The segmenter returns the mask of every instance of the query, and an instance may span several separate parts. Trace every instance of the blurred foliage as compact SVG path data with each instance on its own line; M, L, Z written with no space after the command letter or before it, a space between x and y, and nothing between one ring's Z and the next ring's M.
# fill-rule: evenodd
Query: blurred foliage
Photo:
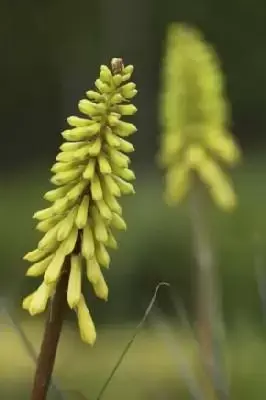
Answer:
M180 362L181 353L188 359L190 373L194 372L199 376L195 354L185 331L176 329L175 338L167 337L163 341L158 330L147 329L139 336L112 381L105 395L106 399L126 398L130 400L141 399L153 400L162 398L172 400L179 398L186 400L191 398L177 366ZM76 400L80 399L72 391L80 392L89 400L95 398L123 348L131 335L134 328L129 326L122 329L116 326L100 331L97 343L94 348L90 348L80 342L76 329L66 326L64 330L56 363L54 378L58 388L64 392L66 400ZM240 330L235 330L227 344L225 351L227 358L228 374L230 382L232 399L248 399L260 400L266 389L266 383L264 371L266 343L256 330L250 331L243 324ZM2 340L0 346L1 357L4 357L5 363L0 365L0 398L5 399L19 400L28 398L34 366L12 328L8 325L2 334ZM38 347L41 334L41 325L35 319L23 324L23 328L34 345ZM58 398L51 389L48 399L54 400ZM11 347L14 355L10 357Z
M30 164L34 159L37 163L40 157L48 157L59 139L59 131L63 129L64 118L73 111L73 106L81 95L84 87L90 87L98 65L107 62L112 51L112 56L126 56L126 61L136 65L137 83L141 89L137 106L140 111L136 124L142 133L140 138L135 140L139 145L137 157L141 162L152 160L156 146L156 124L158 81L160 62L164 47L165 32L169 22L180 21L194 24L201 29L206 38L216 49L222 61L223 69L227 78L228 91L233 107L234 131L246 146L257 146L259 141L265 141L266 115L264 111L266 102L266 52L264 43L266 10L263 0L241 2L200 0L196 2L191 0L178 2L171 0L159 1L155 4L149 0L145 4L139 0L116 0L107 4L104 0L98 2L81 0L76 1L74 6L71 0L42 1L26 0L3 0L1 4L0 27L0 45L2 57L0 65L1 109L1 126L5 139L5 151L0 160L1 169L15 168L22 163ZM148 123L151 131L146 130Z

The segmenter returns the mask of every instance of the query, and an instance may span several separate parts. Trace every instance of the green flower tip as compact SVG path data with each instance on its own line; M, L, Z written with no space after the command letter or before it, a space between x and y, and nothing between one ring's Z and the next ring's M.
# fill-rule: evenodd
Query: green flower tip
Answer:
M158 160L160 166L166 169L166 191L165 196L168 204L175 204L181 201L189 191L192 183L191 176L196 173L202 181L206 184L213 199L217 205L226 210L232 210L236 204L236 196L229 178L223 172L219 164L219 160L229 166L235 165L240 160L240 151L232 136L228 131L229 111L229 105L225 98L223 89L224 83L218 59L213 49L204 40L200 32L184 24L172 24L169 29L167 39L165 63L163 70L163 88L162 92L160 114L163 133L161 137L161 145Z
M93 344L96 338L95 327L81 291L82 277L84 269L97 297L108 300L108 288L100 267L109 268L110 258L107 248L116 249L117 243L112 231L115 229L126 230L126 224L122 215L122 209L117 199L123 194L135 194L131 181L135 179L135 173L129 168L130 160L128 154L134 151L133 145L126 139L137 130L134 125L122 120L122 116L133 115L138 109L129 101L137 94L136 85L129 81L133 72L133 65L124 66L121 59L112 59L110 68L104 65L100 66L100 76L95 82L96 90L89 90L86 94L86 98L81 100L77 106L84 117L72 116L67 119L69 128L61 133L65 141L61 146L52 169L53 175L51 182L58 187L44 194L45 199L51 203L49 207L35 213L34 218L38 220L37 229L44 233L36 249L26 254L23 258L32 263L26 274L34 277L43 275L43 282L34 293L24 299L23 306L32 315L43 312L49 299L54 292L66 257L70 257L70 272L67 293L67 301L70 308L76 311L81 337L85 342Z

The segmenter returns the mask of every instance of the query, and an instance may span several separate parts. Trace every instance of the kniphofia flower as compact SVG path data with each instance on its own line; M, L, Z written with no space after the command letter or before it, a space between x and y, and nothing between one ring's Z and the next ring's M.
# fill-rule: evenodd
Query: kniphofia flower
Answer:
M168 204L175 204L181 201L189 191L193 181L192 177L196 174L207 187L215 203L220 207L226 210L232 210L236 203L236 198L230 178L222 169L222 163L230 167L238 162L240 157L240 151L229 130L230 115L228 102L225 97L223 77L218 59L212 47L206 43L199 31L184 24L174 24L169 29L166 44L166 52L163 71L163 87L161 99L161 122L162 130L159 162L166 171L165 179L166 183L165 195Z
M49 300L54 292L67 257L70 259L70 268L67 293L67 301L70 308L76 311L81 337L85 342L93 344L96 338L96 333L93 321L81 290L82 279L85 270L97 298L108 300L108 288L101 269L108 268L110 263L109 248L116 249L117 243L113 233L113 229L126 230L126 225L118 199L123 194L135 194L131 181L135 179L135 173L129 168L130 162L129 154L135 150L128 138L136 131L135 125L122 120L122 116L132 116L138 109L129 101L137 94L136 85L129 81L133 71L133 65L124 66L121 59L112 59L110 68L104 65L100 69L100 76L95 82L95 90L87 90L86 97L79 102L78 107L83 116L70 116L67 120L69 127L61 134L65 140L51 169L53 176L50 181L57 187L45 193L44 198L52 204L48 207L35 213L34 218L38 220L37 229L44 233L36 249L26 254L23 258L32 263L27 272L27 276L43 276L43 281L37 289L23 301L23 308L28 310L32 316L44 311Z

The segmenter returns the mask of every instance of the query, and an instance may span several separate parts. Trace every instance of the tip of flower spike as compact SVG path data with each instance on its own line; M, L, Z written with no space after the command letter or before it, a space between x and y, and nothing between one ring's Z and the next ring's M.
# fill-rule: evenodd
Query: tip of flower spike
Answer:
M112 72L114 75L119 74L123 71L124 67L123 59L121 58L112 58L111 62L111 66Z

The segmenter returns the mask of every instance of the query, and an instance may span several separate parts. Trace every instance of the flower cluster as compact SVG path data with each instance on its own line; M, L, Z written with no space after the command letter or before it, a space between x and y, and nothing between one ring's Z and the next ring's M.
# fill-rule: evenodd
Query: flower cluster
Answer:
M196 173L201 180L206 184L212 197L217 205L226 210L230 210L236 205L236 197L231 183L219 165L219 159L229 166L233 165L239 160L240 152L227 128L229 117L229 108L223 93L223 79L217 57L214 51L203 39L199 32L183 24L174 24L169 27L163 81L164 86L161 101L161 121L164 132L161 138L161 151L159 157L159 161L162 167L167 169L166 174L166 199L169 204L175 204L181 201L187 193L192 183L192 176Z
M80 101L78 107L84 117L72 116L67 119L70 128L61 133L65 141L61 146L54 165L50 168L53 173L51 181L56 187L45 194L44 198L52 204L48 207L35 213L33 217L39 221L36 228L44 234L36 249L26 254L23 259L33 263L27 271L28 276L43 276L43 281L36 291L24 299L23 306L32 315L43 312L50 298L53 294L65 264L66 256L70 261L70 268L67 292L67 301L70 308L76 311L82 340L93 345L96 338L95 327L81 290L82 276L85 271L97 297L107 300L108 288L100 267L109 268L110 258L107 248L116 249L117 243L113 234L113 229L126 230L126 224L122 215L122 210L117 198L124 194L134 194L134 186L129 182L135 179L134 173L129 167L130 159L127 153L133 152L135 147L126 139L137 130L133 124L121 120L121 116L133 115L137 110L130 102L137 92L135 83L129 81L133 71L133 65L124 66L121 59L112 59L110 69L104 65L100 67L100 77L95 82L96 90L89 90L86 94L87 98Z

